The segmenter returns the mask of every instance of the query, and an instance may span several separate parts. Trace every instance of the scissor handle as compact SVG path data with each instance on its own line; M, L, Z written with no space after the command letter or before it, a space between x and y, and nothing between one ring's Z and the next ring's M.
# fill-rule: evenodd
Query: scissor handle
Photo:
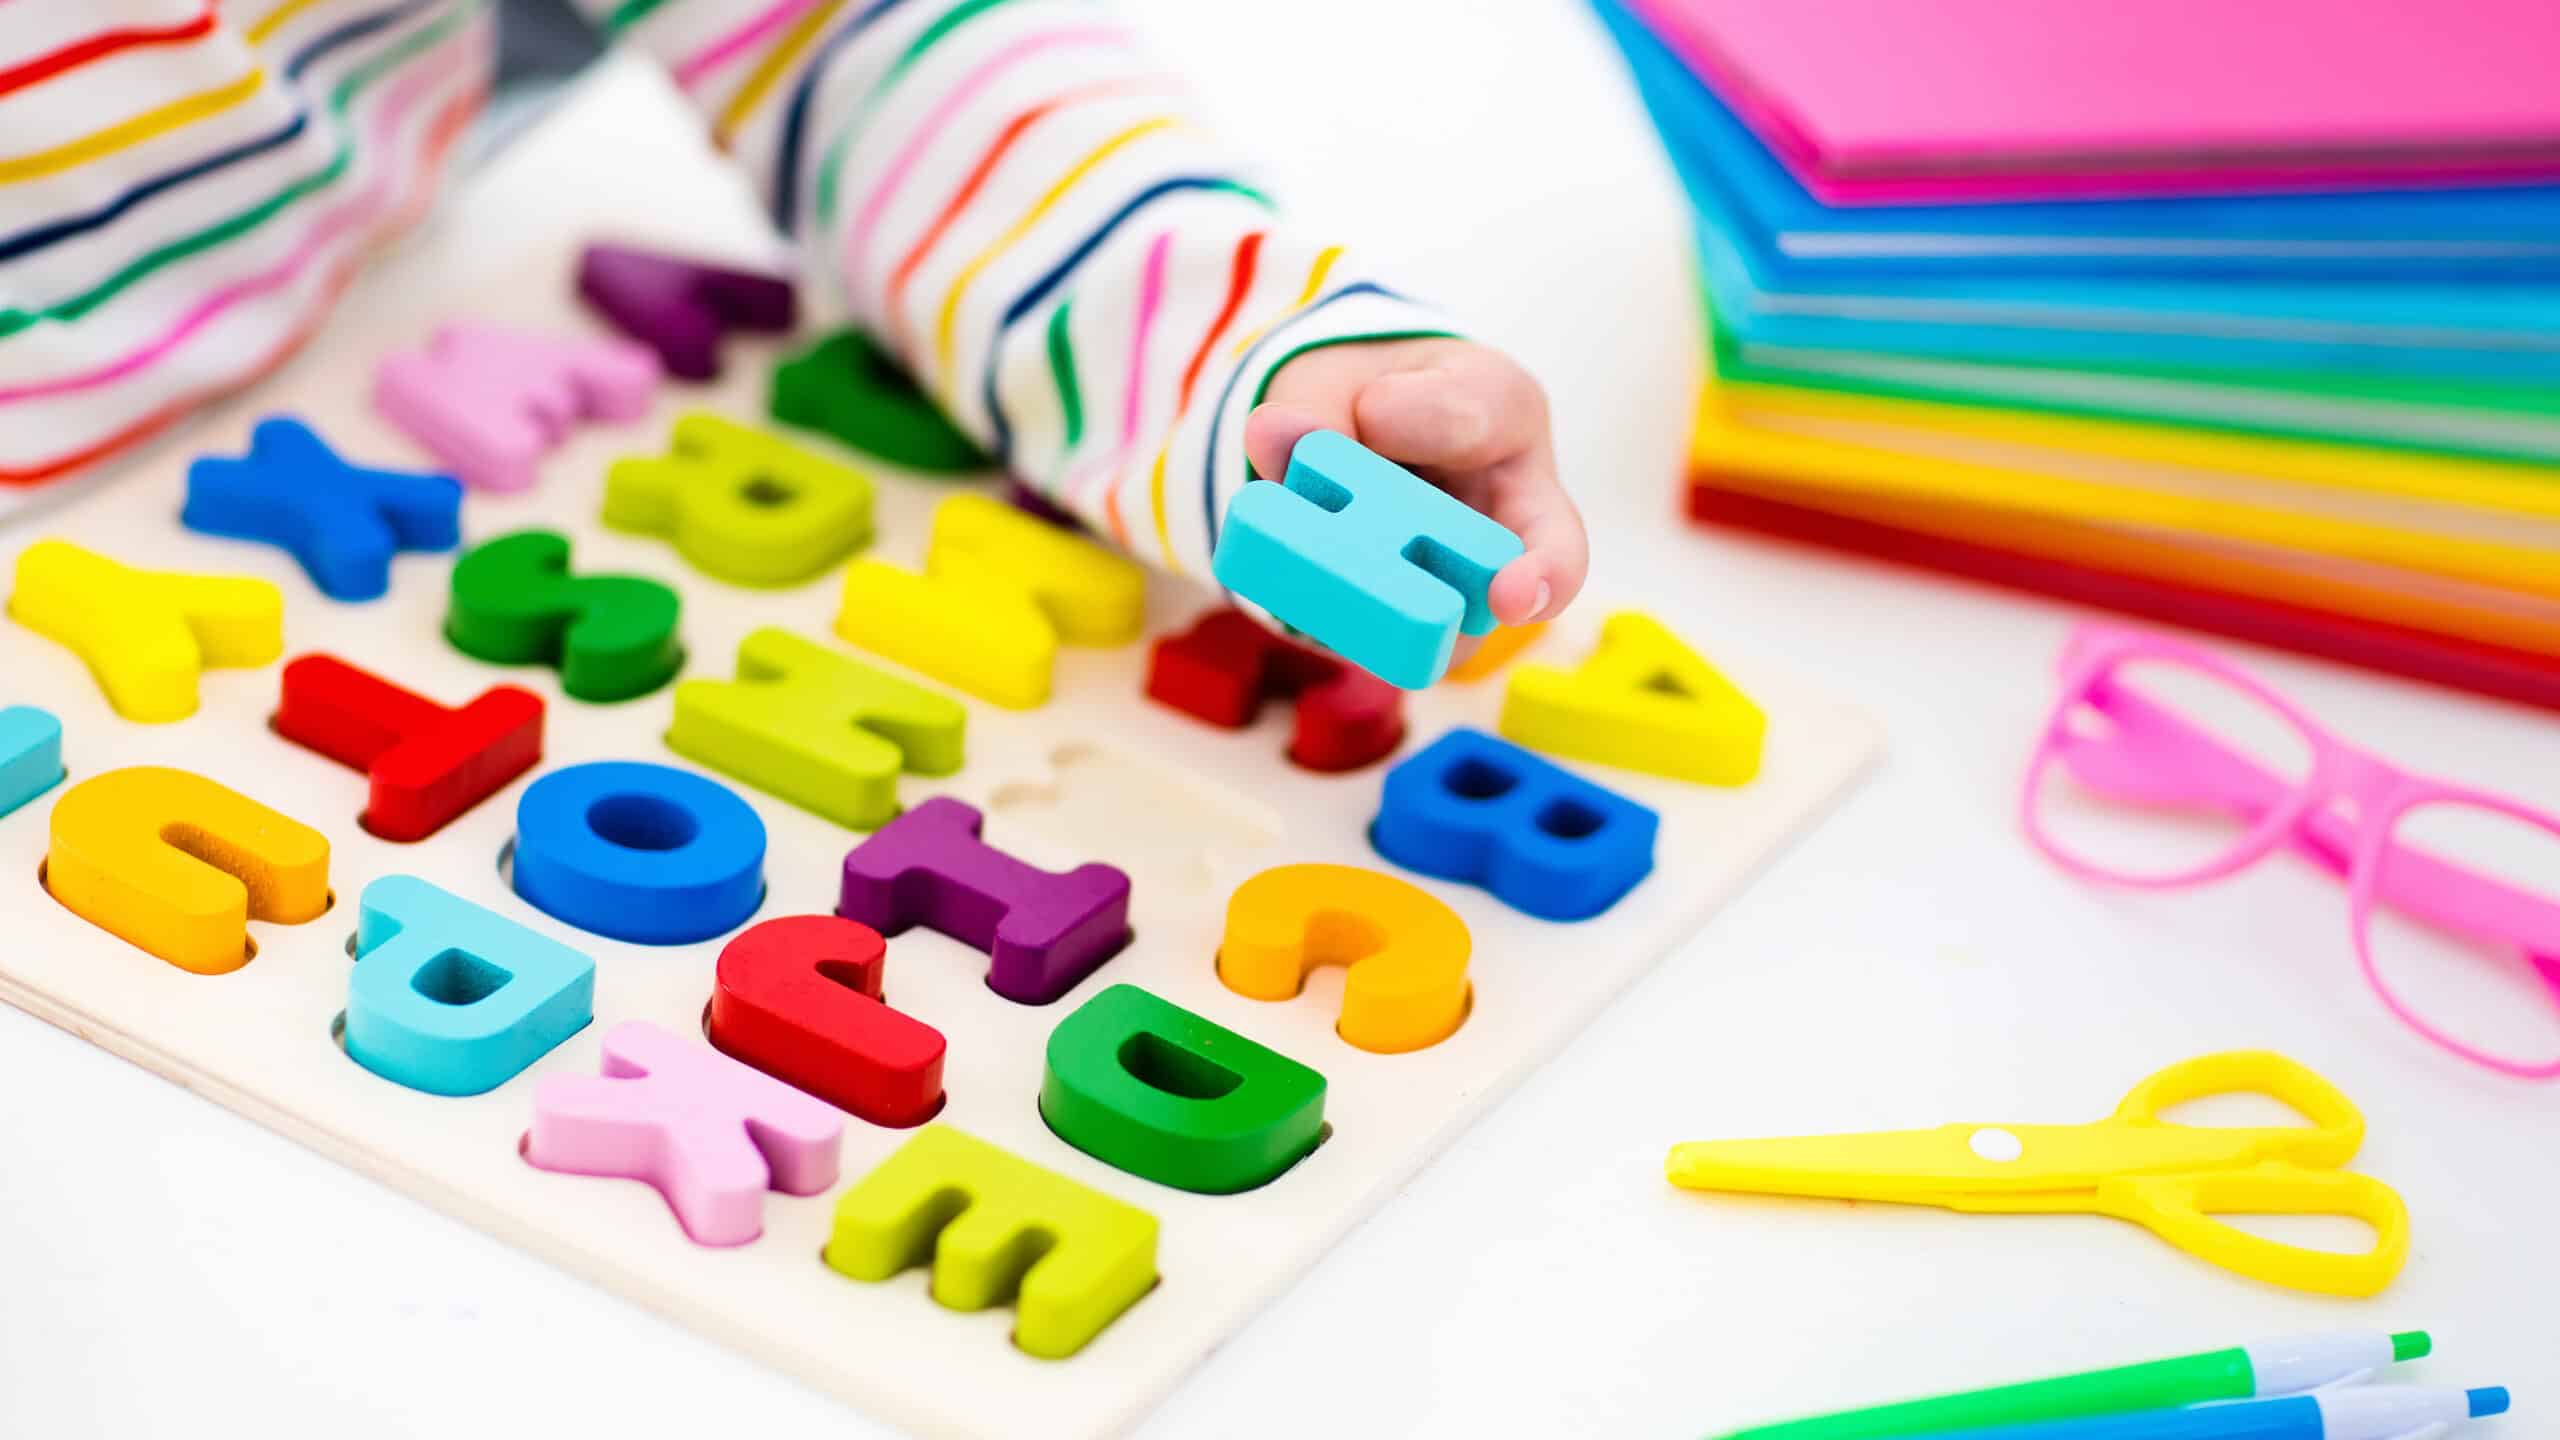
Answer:
M2103 1183L2100 1203L2107 1212L2144 1225L2174 1246L2233 1272L2292 1289L2357 1298L2373 1296L2389 1285L2404 1265L2410 1248L2409 1218L2402 1198L2387 1185L2359 1173L2270 1163L2249 1170L2128 1177ZM2363 1221L2376 1232L2373 1248L2358 1254L2291 1245L2244 1230L2213 1217L2227 1214L2290 1214L2339 1215Z
M2297 1062L2270 1051L2231 1051L2206 1055L2167 1067L2138 1084L2117 1107L2116 1118L2134 1124L2164 1124L2162 1113L2178 1105L2214 1095L2242 1093L2263 1094L2288 1105L2310 1122L2308 1127L2267 1133L2285 1135L2287 1156L2309 1166L2344 1166L2360 1148L2366 1125L2359 1109L2329 1081Z

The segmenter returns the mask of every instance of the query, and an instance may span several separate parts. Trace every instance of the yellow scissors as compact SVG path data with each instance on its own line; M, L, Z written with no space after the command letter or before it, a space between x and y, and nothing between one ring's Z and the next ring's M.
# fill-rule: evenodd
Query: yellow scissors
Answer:
M1665 1169L1672 1184L1703 1190L1888 1201L1980 1213L2096 1213L2141 1224L2184 1251L2231 1271L2293 1289L2356 1297L2378 1294L2400 1272L2409 1251L2409 1220L2400 1195L2372 1177L2344 1171L2365 1135L2361 1112L2327 1080L2298 1063L2268 1051L2211 1054L2166 1068L2136 1086L2108 1120L2073 1126L1957 1124L1919 1131L1675 1145ZM2212 1218L2232 1214L2335 1214L2364 1221L2377 1237L2369 1252L2344 1253L2279 1243ZM2230 1093L2261 1093L2286 1103L2310 1122L2308 1126L2214 1127L2164 1122L2162 1111L2194 1099Z

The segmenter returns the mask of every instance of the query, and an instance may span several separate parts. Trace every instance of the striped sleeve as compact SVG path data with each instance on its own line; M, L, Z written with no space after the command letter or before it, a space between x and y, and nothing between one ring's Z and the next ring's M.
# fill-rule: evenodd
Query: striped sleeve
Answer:
M1332 239L1300 227L1202 123L1177 80L1146 56L1108 9L1082 0L578 0L616 37L655 53L705 114L716 140L751 169L774 218L853 319L894 349L925 388L1014 474L1142 560L1204 579L1224 505L1246 479L1242 422L1279 365L1308 348L1347 340L1448 332L1446 324Z
M431 196L445 147L476 110L490 73L495 35L486 0L116 0L109 4L0 6L0 510L45 481L111 455L279 362L318 322L364 256Z

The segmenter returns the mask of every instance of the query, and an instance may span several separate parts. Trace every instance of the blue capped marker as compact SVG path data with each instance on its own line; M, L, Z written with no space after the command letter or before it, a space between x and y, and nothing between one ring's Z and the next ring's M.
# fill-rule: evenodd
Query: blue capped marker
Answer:
M1948 1432L1932 1436L1930 1440L2390 1440L2507 1412L2511 1396L2502 1386L2472 1389L2407 1386L2368 1386L2290 1397L2215 1403L2126 1414Z

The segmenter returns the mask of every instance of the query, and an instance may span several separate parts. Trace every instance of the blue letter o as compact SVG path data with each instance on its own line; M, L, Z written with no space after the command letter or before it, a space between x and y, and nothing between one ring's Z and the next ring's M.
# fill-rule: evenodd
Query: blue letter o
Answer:
M639 762L597 762L556 770L530 785L519 801L511 883L521 898L570 925L611 938L647 944L681 944L707 939L734 929L751 915L762 899L766 829L751 807L727 787L691 772Z

